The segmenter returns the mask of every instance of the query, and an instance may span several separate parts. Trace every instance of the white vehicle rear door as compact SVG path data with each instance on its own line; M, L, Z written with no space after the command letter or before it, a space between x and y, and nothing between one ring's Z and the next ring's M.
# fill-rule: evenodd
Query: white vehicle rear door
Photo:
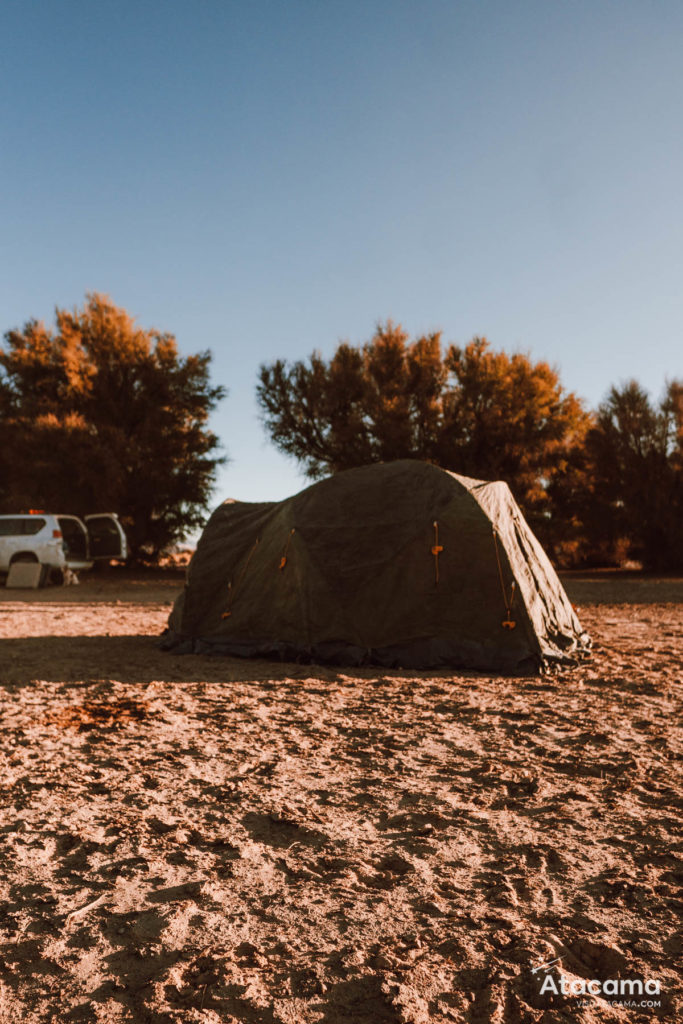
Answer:
M127 556L127 539L116 514L96 514L83 517L88 533L90 558L94 560L101 559L117 559L124 560Z

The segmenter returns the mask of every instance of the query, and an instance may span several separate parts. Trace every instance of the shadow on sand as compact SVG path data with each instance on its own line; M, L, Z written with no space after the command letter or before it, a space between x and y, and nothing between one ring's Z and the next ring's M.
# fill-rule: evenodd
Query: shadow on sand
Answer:
M12 688L29 685L37 680L62 684L81 682L86 683L111 679L124 683L145 685L151 682L193 683L238 682L275 682L286 680L319 680L325 684L362 679L381 684L384 678L408 680L427 677L432 680L491 675L476 670L436 669L422 671L374 666L348 668L305 663L283 662L225 656L182 655L161 651L158 636L115 636L59 637L49 636L0 640L0 687Z
M338 679L338 673L326 667L269 661L198 655L174 655L160 650L156 636L123 636L58 637L50 636L0 640L0 686L27 686L36 680L58 683L77 681L86 682L105 679L114 679L126 683L175 682L179 683L277 680L315 677L328 681Z

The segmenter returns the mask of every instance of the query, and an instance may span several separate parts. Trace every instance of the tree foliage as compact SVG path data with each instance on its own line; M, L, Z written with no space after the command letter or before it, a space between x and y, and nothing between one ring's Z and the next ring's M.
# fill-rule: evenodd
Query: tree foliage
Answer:
M328 362L315 351L308 360L289 364L282 360L260 367L257 395L266 427L277 448L298 460L312 478L371 462L407 458L423 459L463 474L481 478L506 480L544 538L556 542L570 527L553 504L553 482L560 477L575 479L579 460L577 455L592 420L579 399L562 388L557 372L544 362L533 363L528 355L494 352L484 338L476 338L463 348L451 344L443 350L440 333L427 334L411 341L404 329L389 322L379 325L372 339L359 348L342 342Z
M595 425L588 435L586 447L590 473L591 490L587 503L586 527L590 544L594 551L607 555L618 545L625 546L629 554L649 568L663 569L683 566L683 392L683 384L675 381L668 385L664 398L657 407L637 382L631 381L620 387L613 387L599 408Z
M182 358L172 335L139 328L126 311L115 306L105 295L89 294L82 310L57 310L54 329L30 319L23 328L6 332L4 347L0 348L0 428L4 483L0 496L1 507L9 512L36 506L82 514L103 511L118 512L126 529L134 558L153 558L188 531L200 525L221 458L217 455L218 440L207 427L208 415L225 393L223 388L210 385L208 351Z

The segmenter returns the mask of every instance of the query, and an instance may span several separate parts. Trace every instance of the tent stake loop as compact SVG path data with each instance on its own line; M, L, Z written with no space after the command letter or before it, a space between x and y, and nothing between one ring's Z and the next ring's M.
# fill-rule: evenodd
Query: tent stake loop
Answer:
M499 577L504 604L506 608L506 617L501 624L504 629L512 630L516 627L516 623L512 618L511 613L515 595L516 585L514 579L511 584L509 602L506 593L498 544L498 535L494 526L493 530L494 544L496 556Z
M292 528L289 535L282 555L278 567L279 570L283 570L287 562L287 555L291 540L292 536L295 532L295 528Z
M435 563L435 584L438 585L439 581L439 553L444 550L442 545L439 545L438 526L438 521L434 521L433 524L435 532L435 542L431 549L431 552L434 557Z

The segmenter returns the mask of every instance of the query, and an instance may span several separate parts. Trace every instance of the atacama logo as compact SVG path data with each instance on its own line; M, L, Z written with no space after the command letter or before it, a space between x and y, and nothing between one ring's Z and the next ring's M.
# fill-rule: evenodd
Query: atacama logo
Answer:
M559 963L560 957L532 969L532 973L536 975L541 971L545 972L539 991L541 995L559 995L579 997L598 996L613 1003L617 1001L621 1004L632 1005L633 997L656 996L661 995L661 983L655 979L624 978L599 980L599 979L568 978L560 972L558 976L551 972L554 966ZM643 1001L638 1005L659 1006L659 1002Z

